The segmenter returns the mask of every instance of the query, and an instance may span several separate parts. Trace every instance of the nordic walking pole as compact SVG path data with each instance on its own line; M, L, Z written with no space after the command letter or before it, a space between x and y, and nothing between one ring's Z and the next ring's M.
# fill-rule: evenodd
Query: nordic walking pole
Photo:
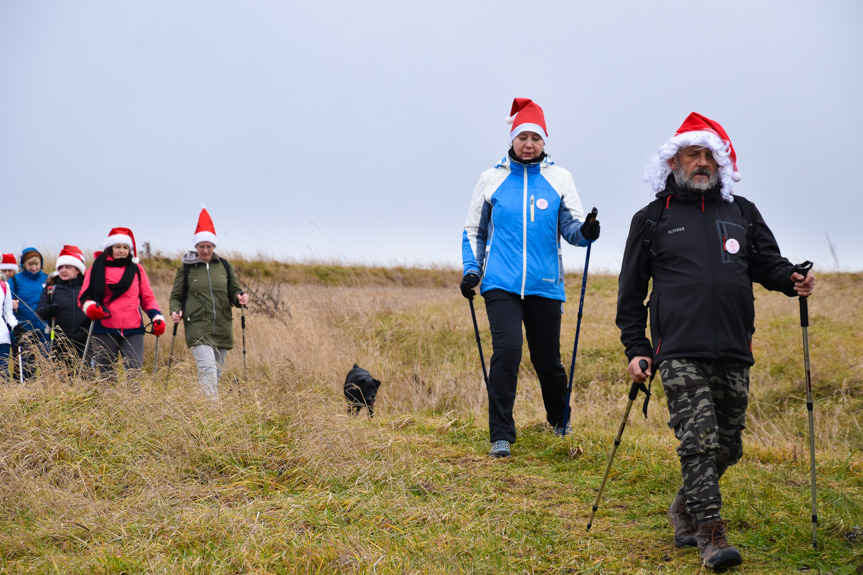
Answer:
M472 297L468 299L477 343L478 347L480 360L481 362L484 380L487 387L488 387L488 377L481 345L481 341Z
M175 344L179 322L178 323L174 323L170 348L169 357L168 367L167 371L166 378L169 377L173 359L174 344Z
M241 325L243 348L243 364L244 382L247 382L247 351L246 347L245 326L245 304L241 308ZM245 293L241 291L239 295L243 295Z
M811 507L812 541L813 547L817 549L817 512L816 479L814 417L814 408L812 392L809 353L808 330L809 321L808 316L808 297L799 296L800 317L804 356L806 399L809 429L809 441L811 469ZM812 268L814 263L806 261L796 266L794 271L805 277Z
M22 349L21 351L20 339L17 343L18 359L18 364L19 380L22 385L24 384L23 370Z
M80 381L80 377L84 367L90 342L92 337L94 325L95 321L91 321L88 331L88 335L82 357L81 363L79 367L78 372L76 376L76 386Z
M159 340L160 336L157 335L156 337L154 357L153 371L153 375L155 376L157 371L157 366L159 351Z
M593 519L598 507L605 485L610 473L611 466L622 437L632 405L640 390L648 393L643 383L633 382L628 395L629 399L614 442L600 487L591 511L587 525L588 532L592 525ZM640 360L639 367L644 373L648 367L647 360Z
M51 318L50 337L49 358L53 361L55 341L55 336L56 316ZM48 288L49 299L49 303L53 305L54 289L54 285Z
M583 272L582 283L575 336L571 362L570 373L567 391L567 397L563 424L562 435L565 437L571 410L570 403L578 344L586 287L591 248L593 242L589 241L586 250L586 257ZM585 223L593 221L596 219L598 212L595 206L585 219Z

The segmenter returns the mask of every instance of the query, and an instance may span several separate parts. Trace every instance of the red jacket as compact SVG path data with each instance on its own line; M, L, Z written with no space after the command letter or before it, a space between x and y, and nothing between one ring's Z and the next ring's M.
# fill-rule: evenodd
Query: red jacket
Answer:
M151 319L157 315L161 315L158 303L154 295L148 278L141 264L137 264L139 273L135 277L129 289L109 304L110 294L107 289L103 302L97 302L110 311L111 316L95 322L94 333L117 333L121 334L143 332L144 326L140 309L143 308ZM119 282L125 270L121 267L105 267L106 284L113 284ZM81 293L86 291L90 282L91 268L87 269ZM86 311L86 301L79 301L80 306Z

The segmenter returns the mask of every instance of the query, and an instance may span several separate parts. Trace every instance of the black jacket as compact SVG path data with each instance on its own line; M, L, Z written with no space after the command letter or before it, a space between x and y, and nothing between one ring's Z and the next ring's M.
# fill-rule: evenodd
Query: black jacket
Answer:
M648 249L643 246L644 239L651 237L644 222L650 218L649 206L636 213L632 220L619 279L617 322L629 361L638 356L653 357L654 366L666 359L687 357L738 359L753 365L751 343L754 330L754 299L751 282L758 282L768 289L794 296L792 276L794 265L782 257L774 236L753 203L737 195L734 203L728 203L719 196L719 186L703 193L677 189L671 175L665 190L657 194L665 204ZM644 337L649 308L651 340ZM654 280L648 304L644 305L650 278Z
M77 303L84 277L79 276L72 280L65 281L58 278L53 286L46 287L41 294L36 313L50 326L52 318L56 318L56 329L62 332L67 337L74 341L82 344L86 342L90 321ZM53 300L50 292L53 288ZM56 307L52 307L52 302Z

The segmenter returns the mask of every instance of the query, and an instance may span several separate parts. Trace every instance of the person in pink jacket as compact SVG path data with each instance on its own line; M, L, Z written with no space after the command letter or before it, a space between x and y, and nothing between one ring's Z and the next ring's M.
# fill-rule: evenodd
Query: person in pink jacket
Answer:
M81 308L94 323L91 344L95 365L108 372L112 372L119 351L122 355L125 369L141 370L143 362L143 339L145 331L140 309L145 311L153 323L153 333L158 336L165 332L165 323L147 276L137 257L135 241L131 229L118 227L111 230L103 245L104 251L95 260L91 268L87 270L79 299Z

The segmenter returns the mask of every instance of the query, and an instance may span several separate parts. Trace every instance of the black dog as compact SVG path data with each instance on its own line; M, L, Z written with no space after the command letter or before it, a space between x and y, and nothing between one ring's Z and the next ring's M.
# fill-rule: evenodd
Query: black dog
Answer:
M375 400L378 389L381 384L379 380L372 378L368 371L355 364L348 374L344 386L344 394L348 404L348 413L358 414L364 406L368 408L369 417L373 417Z

